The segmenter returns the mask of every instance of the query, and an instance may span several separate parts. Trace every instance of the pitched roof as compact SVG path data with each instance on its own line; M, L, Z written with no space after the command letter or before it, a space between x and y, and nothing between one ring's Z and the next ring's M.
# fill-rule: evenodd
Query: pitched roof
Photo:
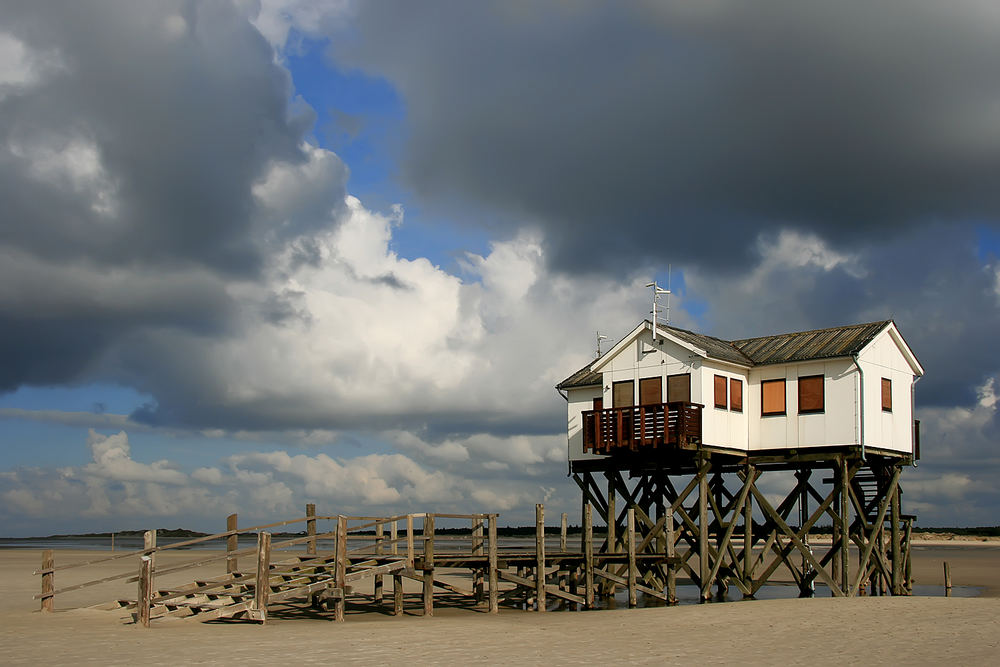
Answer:
M733 341L732 345L752 360L754 365L761 365L849 356L859 353L879 333L890 324L891 320L883 321L753 338Z
M763 365L850 356L858 353L884 329L891 324L891 319L883 321L729 341L667 325L658 325L659 329L705 352L711 358L747 366ZM602 383L602 373L590 370L594 362L591 362L557 385L557 389L564 389L596 385Z

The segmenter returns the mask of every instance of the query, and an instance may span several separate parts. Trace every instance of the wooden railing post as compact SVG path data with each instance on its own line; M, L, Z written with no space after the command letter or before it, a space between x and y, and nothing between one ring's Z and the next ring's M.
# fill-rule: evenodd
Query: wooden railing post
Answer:
M238 549L238 535L234 533L227 537L227 544L226 548L228 556L226 561L227 573L230 574L238 572L238 559L235 553ZM226 532L238 531L238 517L235 512L227 517L227 523Z
M433 616L433 586L434 564L434 514L426 514L423 523L424 542L423 565L423 607L425 616Z
M393 614L398 616L402 614L403 610L403 576L397 572L393 572ZM391 554L397 557L399 552L398 545L398 518L394 518L390 525Z
M346 544L347 540L347 517L338 514L337 521L337 530L335 552L335 586L340 592L340 596L334 601L334 620L338 622L344 621L347 591L346 580L347 554Z
M307 542L307 548L306 553L309 555L316 555L317 551L316 530L316 507L314 503L308 503L306 506L306 512L307 522L306 520L307 535L311 538Z
M636 554L635 511L633 507L627 508L627 545L628 567L627 579L628 597L628 604L631 609L637 607L636 581L637 570L636 565Z
M53 550L47 549L42 552L42 561L41 568L43 572L41 582L41 611L46 612L52 612L54 609L54 595L52 595L54 588L54 561Z
M583 536L584 568L585 600L585 607L591 610L594 606L594 562L593 543L592 520L592 510L589 502L584 501L582 522Z
M266 532L259 532L258 537L257 564L254 597L252 603L253 618L266 624L270 590L269 579L271 543L271 534Z
M544 504L536 504L536 599L537 611L542 612L546 611L545 567L546 560L545 555L544 510Z
M140 562L140 570L138 584L137 609L137 619L142 627L149 627L150 621L150 611L152 592L152 582L153 562L151 556L146 555L141 557Z
M498 514L489 514L488 539L488 559L489 613L498 613L498 598L497 545L497 524Z
M414 566L415 553L414 540L413 514L408 514L406 518L407 542L407 566L412 569Z

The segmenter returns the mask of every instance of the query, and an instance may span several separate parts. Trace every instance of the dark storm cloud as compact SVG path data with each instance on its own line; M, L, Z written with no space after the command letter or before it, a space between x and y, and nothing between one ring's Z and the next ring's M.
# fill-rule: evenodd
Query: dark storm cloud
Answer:
M230 328L235 303L225 287L226 280L256 281L266 255L282 243L329 221L329 210L343 201L347 170L336 160L325 165L328 174L339 175L323 199L301 203L295 220L276 219L261 207L252 190L277 162L291 169L309 163L300 141L314 120L307 107L295 112L289 104L292 86L288 73L274 63L271 46L229 2L178 2L6 3L0 9L0 30L48 65L26 85L0 91L0 247L6 251L0 269L0 350L6 360L0 373L0 392L26 383L74 382L93 369L111 346L140 332L163 328L211 337Z
M545 229L558 266L572 270L619 266L621 258L745 266L752 258L751 243L761 228L781 224L812 230L841 245L889 239L901 227L972 216L994 220L1000 210L1000 128L994 111L1000 98L998 17L982 3L894 2L799 3L781 2L580 2L539 5L527 2L359 3L359 38L335 40L334 54L340 61L389 78L404 94L409 122L404 174L414 188L436 202L488 203L520 222L532 220Z

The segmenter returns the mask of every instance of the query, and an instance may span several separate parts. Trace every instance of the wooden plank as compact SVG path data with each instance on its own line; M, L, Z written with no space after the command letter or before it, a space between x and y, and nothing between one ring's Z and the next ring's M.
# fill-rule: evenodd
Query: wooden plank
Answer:
M335 588L342 590L346 590L346 579L347 557L346 543L347 535L347 518L343 516L338 516L337 521L335 550ZM342 597L334 601L334 620L342 623L345 619L345 601L342 595Z
M583 507L583 540L584 562L585 592L585 607L591 610L594 606L594 559L592 525L592 510L590 504L585 501Z
M536 579L518 576L502 570L498 575L505 580L516 584L527 590L537 590L536 585ZM582 596L572 594L557 587L558 586L546 585L546 593L550 595L583 605L586 602Z
M271 533L261 531L258 535L258 550L255 588L252 609L257 620L266 623L270 591L270 581Z
M888 507L890 498L896 491L900 474L900 468L896 467L894 471L886 494L879 504L879 510L870 535L860 557L860 561L863 565L868 562L877 537L882 527ZM852 596L856 595L863 579L860 571L852 586L849 594Z
M373 593L376 604L383 605L384 601L384 583L382 574L376 574L374 581L374 589ZM383 553L384 524L378 521L375 526L375 554L380 557Z
M238 558L235 554L238 550L238 516L236 512L227 516L227 533L230 533L226 539L226 549L227 553L226 566L226 572L231 573L238 572Z
M314 502L306 504L306 530L307 534L310 538L307 542L307 546L306 553L310 555L315 555L317 551L316 531L315 506Z
M596 568L594 570L595 576L612 581L623 586L627 586L627 580L604 569ZM636 586L637 590L645 594L662 600L667 601L667 596L661 592L637 583Z
M433 616L434 550L435 514L427 514L424 519L423 530L424 536L423 573L423 612L425 616Z
M347 573L344 578L345 582L359 581L365 578L374 576L376 577L396 572L407 567L404 560L400 560L394 562Z

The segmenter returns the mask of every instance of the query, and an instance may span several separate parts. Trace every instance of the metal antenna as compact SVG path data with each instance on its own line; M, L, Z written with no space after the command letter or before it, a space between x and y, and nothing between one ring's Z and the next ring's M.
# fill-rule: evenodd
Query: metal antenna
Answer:
M646 284L646 287L652 288L652 311L651 309L652 318L653 340L655 341L657 337L657 315L660 310L658 304L661 295L666 294L669 299L670 290L659 287L655 280L653 282ZM669 324L669 315L667 321Z
M600 358L601 354L601 341L608 339L608 336L602 335L598 330L596 333L597 346L596 349L596 358Z
M667 297L666 302L666 324L669 325L670 319L670 306L671 284L671 274L672 266L668 263L668 286L666 292Z

